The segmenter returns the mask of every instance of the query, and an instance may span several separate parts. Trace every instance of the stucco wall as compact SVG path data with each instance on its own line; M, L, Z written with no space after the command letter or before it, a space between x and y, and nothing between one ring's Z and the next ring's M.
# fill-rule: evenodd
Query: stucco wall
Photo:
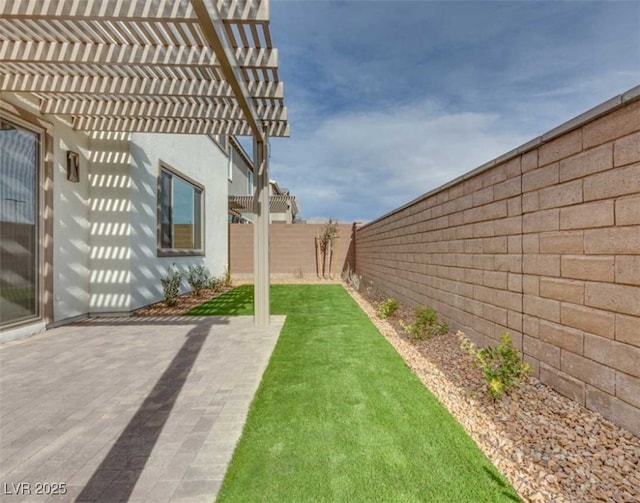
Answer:
M130 192L131 216L130 220L131 230L131 300L130 309L135 309L162 299L161 277L166 275L168 269L174 262L179 270L186 271L189 265L205 265L214 276L221 276L228 261L227 186L227 158L207 136L147 134L133 134L131 141L131 187ZM205 187L204 195L205 213L205 256L185 257L157 257L157 182L161 161Z
M270 273L275 276L288 276L317 277L315 238L322 230L323 224L293 224L275 223L270 226ZM244 277L253 275L253 224L229 224L230 271L234 277ZM353 228L352 224L339 224L340 238L337 243L336 256L333 268L335 278L339 278L343 269L352 259L353 249L351 245L352 232Z
M62 323L89 314L126 313L162 298L160 279L174 261L183 272L191 264L204 264L217 276L223 275L228 259L227 193L227 157L210 138L205 136L144 134L86 133L73 131L68 123L55 117L39 114L38 102L25 96L1 93L6 114L28 113L32 121L41 121L51 138L51 152L53 172L52 209L52 232L44 237L45 242L52 243L52 285L45 293L45 297L52 298L52 318L10 331L23 336L42 330L44 322ZM193 257L157 257L156 242L157 202L157 181L160 159L205 187L205 255ZM76 183L67 180L67 153L69 149L80 154L80 180ZM14 336L3 331L2 340L10 340Z
M388 295L412 305L431 305L451 323L482 344L495 343L502 332L509 332L542 382L640 435L640 241L640 88L636 88L481 168L359 229L356 235L356 265L358 273Z
M21 110L40 118L50 125L49 129L52 140L53 168L53 236L64 236L64 239L53 239L53 322L86 314L89 301L89 231L89 178L88 174L90 161L89 139L85 133L73 131L68 124L54 117L40 114L37 102L24 95L17 95L10 93L2 93L2 99L5 103L14 105ZM80 178L78 183L67 181L66 158L68 149L80 153ZM29 333L28 328L21 332Z
M229 195L235 195L242 196L251 195L253 189L249 190L248 180L251 169L242 155L240 155L236 149L230 145L232 168L232 177L229 181Z

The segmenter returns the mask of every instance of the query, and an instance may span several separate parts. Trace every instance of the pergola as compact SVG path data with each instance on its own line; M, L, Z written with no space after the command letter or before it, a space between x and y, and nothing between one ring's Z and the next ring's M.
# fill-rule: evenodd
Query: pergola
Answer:
M0 91L30 94L39 100L41 113L65 116L76 131L142 132L218 135L244 135L253 137L254 189L253 210L256 215L254 236L255 286L255 323L262 326L269 324L269 213L268 136L289 136L286 108L283 103L283 84L278 77L278 54L272 43L269 27L269 0L0 0Z

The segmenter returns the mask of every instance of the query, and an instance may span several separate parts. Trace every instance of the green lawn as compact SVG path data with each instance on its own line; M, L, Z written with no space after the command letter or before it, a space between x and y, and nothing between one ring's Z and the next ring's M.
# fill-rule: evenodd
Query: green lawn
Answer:
M218 497L219 502L311 502L328 501L351 502L404 502L421 501L478 502L519 501L516 493L465 433L462 428L423 385L340 285L274 285L272 289L272 314L287 314L287 319L249 413L248 419ZM194 310L191 314L251 314L252 287L240 287Z

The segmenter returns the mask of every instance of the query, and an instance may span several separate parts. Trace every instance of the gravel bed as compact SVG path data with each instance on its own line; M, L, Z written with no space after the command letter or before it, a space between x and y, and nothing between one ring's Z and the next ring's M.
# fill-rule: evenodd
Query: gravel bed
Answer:
M374 306L382 299L370 291L359 293L347 287L352 296L425 385L454 416L526 502L596 501L640 502L640 439L594 412L559 394L533 377L504 399L493 402L486 396L484 379L479 369L473 366L471 357L459 348L460 334L450 334L423 341L409 340L397 321L410 316L411 310L403 307L395 318L388 321L377 317Z

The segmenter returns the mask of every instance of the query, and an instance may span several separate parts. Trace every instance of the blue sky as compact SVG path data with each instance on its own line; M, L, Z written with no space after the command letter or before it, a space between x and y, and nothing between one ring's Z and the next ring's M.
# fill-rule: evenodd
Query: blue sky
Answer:
M545 132L609 98L640 84L640 1L612 2L568 2L546 1L475 2L271 0L271 33L279 54L280 77L284 82L292 134L290 139L272 139L271 177L297 195L305 220L332 217L344 221L371 220Z

